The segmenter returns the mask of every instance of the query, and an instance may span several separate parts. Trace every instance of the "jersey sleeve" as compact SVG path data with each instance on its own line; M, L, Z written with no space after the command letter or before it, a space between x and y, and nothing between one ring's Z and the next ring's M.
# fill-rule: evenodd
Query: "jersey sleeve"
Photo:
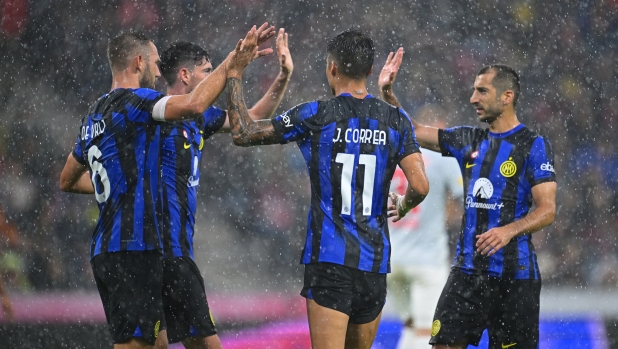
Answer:
M272 119L272 123L278 138L279 143L283 144L304 138L309 132L311 128L308 123L309 119L318 113L318 101L312 101L314 102L303 103Z
M81 136L79 133L77 137L76 136L76 141L75 146L72 152L73 156L77 162L78 162L83 165L87 165L87 162L84 156L84 154L81 141Z
M158 101L165 96L161 93L152 89L140 88L133 91L133 95L126 106L127 114L130 121L141 123L154 123L159 121L154 120L152 116L153 108L157 101Z
M420 153L420 148L417 142L413 124L412 123L410 118L404 110L400 108L399 111L402 116L402 121L400 128L400 133L403 137L402 139L401 146L398 153L398 163L403 159L409 155L416 153Z
M533 143L530 152L528 165L526 175L528 181L531 187L544 182L555 182L556 180L554 165L554 161L553 150L549 141L549 140L543 137L537 137Z
M202 115L204 123L204 128L203 128L205 139L211 136L220 130L223 126L225 122L227 116L227 112L211 105Z
M454 157L460 160L466 147L470 146L474 138L475 132L477 128L468 126L461 126L445 129L439 129L438 131L439 145L443 156Z

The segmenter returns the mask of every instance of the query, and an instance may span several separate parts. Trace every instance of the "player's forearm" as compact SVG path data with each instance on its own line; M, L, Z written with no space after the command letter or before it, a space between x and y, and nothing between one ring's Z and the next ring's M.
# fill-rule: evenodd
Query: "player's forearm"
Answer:
M245 105L241 80L235 77L227 78L228 94L228 116L230 125L230 129L233 139L235 145L243 146L247 146L259 144L270 144L274 143L274 130L270 120L255 121L251 118Z
M555 218L555 205L553 208L549 206L538 206L526 216L509 224L505 227L510 229L513 233L515 237L533 233L552 224Z
M93 194L95 193L93 184L90 178L90 172L84 172L82 176L80 176L79 180L71 185L66 191L74 193L83 194Z
M264 96L248 111L250 116L255 120L259 120L269 118L273 115L279 106L287 88L287 87L291 74L281 71Z

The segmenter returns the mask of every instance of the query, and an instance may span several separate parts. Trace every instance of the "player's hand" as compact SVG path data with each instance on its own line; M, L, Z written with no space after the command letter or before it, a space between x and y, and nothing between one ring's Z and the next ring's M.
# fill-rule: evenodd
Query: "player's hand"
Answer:
M476 244L477 252L483 255L491 256L497 252L502 248L508 244L515 235L511 228L507 226L501 227L493 228L482 234L476 236L477 240Z
M291 55L289 50L288 43L288 35L285 31L284 28L280 28L279 31L276 42L276 46L281 72L282 73L287 76L291 75L294 67Z
M386 90L390 89L395 81L398 72L402 62L403 54L403 48L399 48L396 53L390 52L388 56L385 64L379 76L378 81L378 85L381 90Z
M257 46L258 46L265 42L270 38L275 35L275 29L273 25L269 27L267 22L263 23L256 31L257 37ZM262 50L256 50L252 60L254 60L262 56L269 55L273 53L273 49L269 47Z
M392 222L396 222L403 218L411 209L406 208L404 201L405 201L404 196L398 194L390 191L389 196L391 200L391 204L387 208L387 218L395 217Z
M254 25L244 39L239 40L228 65L228 77L240 77L245 67L254 59L272 53L272 48L268 48L264 50L258 50L258 39L267 29L267 22L258 29Z
M257 30L258 35L258 39L257 44L258 46L264 43L276 34L274 25L269 27L267 22L266 22L260 26Z

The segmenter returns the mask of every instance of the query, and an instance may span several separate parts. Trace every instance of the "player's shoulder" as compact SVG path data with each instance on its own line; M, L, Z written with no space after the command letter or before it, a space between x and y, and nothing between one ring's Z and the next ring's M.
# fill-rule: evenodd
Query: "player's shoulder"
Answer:
M447 134L462 135L466 135L471 136L475 138L488 138L490 133L488 128L479 127L477 126L461 125L457 126L441 129L441 131Z
M522 124L522 128L521 131L517 133L516 137L521 142L525 144L534 144L538 143L546 144L550 143L548 137L537 130L533 130Z
M152 89L146 88L138 88L136 89L125 89L130 93L132 93L142 99L149 100L154 100L158 98L163 97L163 94L160 92Z

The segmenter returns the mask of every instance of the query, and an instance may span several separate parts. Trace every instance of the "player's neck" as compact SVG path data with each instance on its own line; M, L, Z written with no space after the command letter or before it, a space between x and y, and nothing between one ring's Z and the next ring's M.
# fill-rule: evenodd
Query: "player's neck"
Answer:
M111 90L119 88L140 88L139 81L139 76L126 71L118 72L113 74L113 77Z
M182 95L190 93L190 91L187 91L186 85L185 85L181 83L177 83L172 86L168 86L167 91L167 95Z
M348 79L343 79L338 81L333 87L336 97L342 94L347 93L356 98L361 99L365 98L368 94L366 87L366 80L361 81Z
M514 111L505 111L505 112L488 125L491 132L496 133L503 133L511 130L518 126L520 123Z

